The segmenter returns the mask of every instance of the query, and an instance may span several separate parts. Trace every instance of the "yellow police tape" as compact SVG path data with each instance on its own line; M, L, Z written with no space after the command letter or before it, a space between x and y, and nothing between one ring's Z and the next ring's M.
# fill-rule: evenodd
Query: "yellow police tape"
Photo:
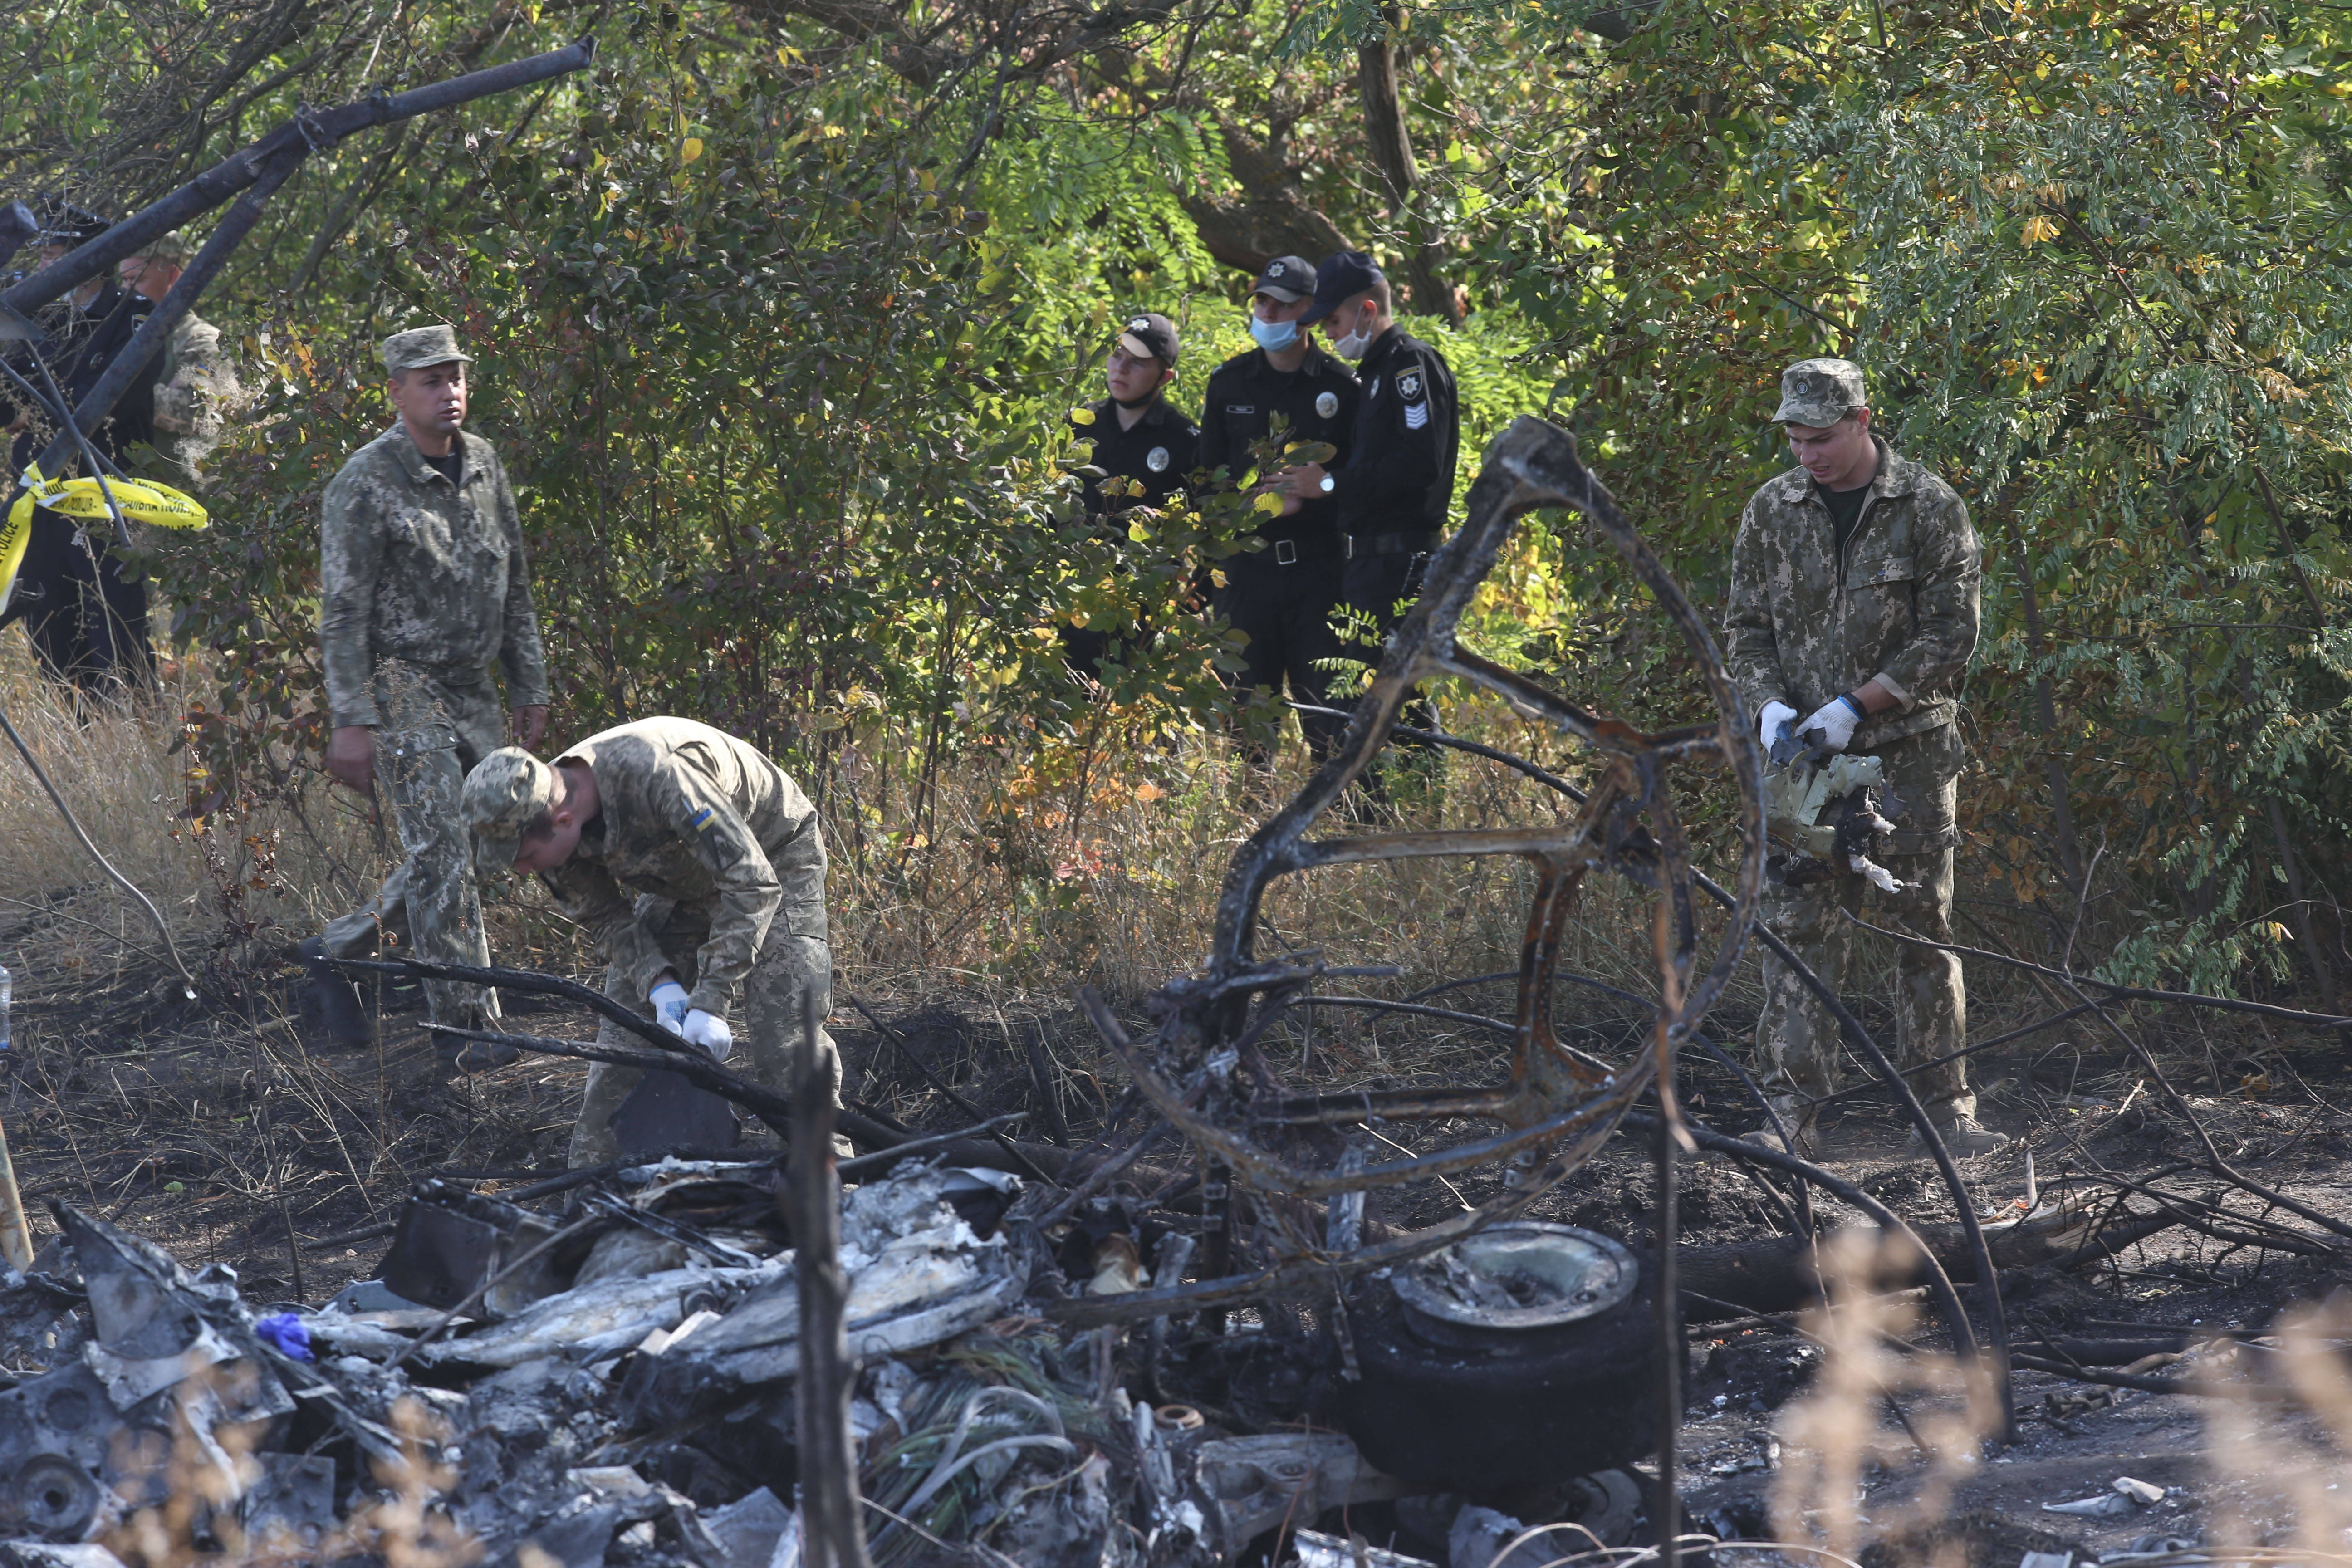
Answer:
M4 606L28 545L32 514L38 506L80 521L110 521L108 494L127 518L163 527L194 530L208 527L208 514L199 503L173 488L148 479L108 479L102 489L97 479L46 479L35 467L25 474L26 487L0 525L0 605Z

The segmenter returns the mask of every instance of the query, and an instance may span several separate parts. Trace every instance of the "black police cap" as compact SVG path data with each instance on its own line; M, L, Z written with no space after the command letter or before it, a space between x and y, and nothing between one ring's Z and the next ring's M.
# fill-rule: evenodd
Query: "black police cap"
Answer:
M41 226L39 239L43 245L67 245L78 247L96 237L111 226L109 220L88 209L62 199L53 198L40 205L38 216Z
M1168 318L1157 312L1145 312L1130 317L1120 331L1119 342L1131 354L1148 355L1156 359L1165 367L1175 367L1180 351L1175 327Z
M1370 256L1362 252L1343 250L1327 258L1315 270L1314 302L1300 322L1307 325L1322 321L1345 302L1370 290L1385 276Z
M1290 303L1315 294L1318 277L1317 268L1298 256L1282 256L1270 261L1253 284L1252 295L1266 294L1285 303Z

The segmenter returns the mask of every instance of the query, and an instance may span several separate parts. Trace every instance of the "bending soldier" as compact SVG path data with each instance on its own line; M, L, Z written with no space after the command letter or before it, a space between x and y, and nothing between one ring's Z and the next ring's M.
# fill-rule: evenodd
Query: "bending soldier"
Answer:
M390 805L406 858L370 906L337 920L299 951L313 966L313 994L331 1037L348 1045L369 1037L354 990L316 960L367 955L386 933L419 960L487 967L488 952L458 803L466 773L501 743L499 696L488 673L494 662L502 668L516 740L535 746L546 730L548 686L516 501L491 443L460 428L467 412L469 363L446 324L397 332L382 345L396 422L351 458L328 487L321 510L321 647L332 731L326 768L340 782L362 792L374 781ZM434 1022L478 1028L499 1016L495 992L431 980L424 987ZM471 1071L494 1064L492 1053L443 1043L443 1067Z
M1727 630L1731 675L1759 718L1762 742L1820 731L1830 750L1874 753L1893 791L1907 805L1883 864L1906 890L1877 895L1893 922L1930 941L1949 942L1960 740L1956 722L1958 693L1979 635L1979 547L1963 500L1937 477L1897 454L1873 432L1862 372L1844 360L1810 359L1788 369L1777 415L1800 466L1761 486L1743 511L1734 548ZM1897 950L1896 1060L1956 1156L1982 1154L2008 1141L1977 1124L1963 1059L1947 1059L1966 1043L1963 973L1956 954L1903 943ZM1809 1145L1815 1103L1838 1087L1839 1028L1827 1008L1769 952L1761 959L1766 997L1757 1030L1769 1064L1765 1086L1783 1121ZM1860 910L1867 886L1859 875L1840 875L1828 881L1769 887L1761 916L1832 989L1844 980L1851 934L1843 912Z
M728 1014L740 998L749 1029L749 1076L782 1092L790 1089L790 1045L801 1036L803 996L814 994L821 1020L831 1008L832 974L825 902L826 852L812 804L778 765L751 744L688 719L662 717L618 726L577 743L549 766L518 747L493 752L466 779L463 807L479 871L539 873L565 911L595 937L607 959L606 994L725 1061L735 1039ZM642 1076L636 1069L597 1063L592 1069L567 1157L573 1168L599 1163L621 1152L608 1122ZM635 1044L606 1019L596 1037L608 1046ZM819 1037L839 1083L837 1058L829 1035Z
M1317 270L1297 256L1271 261L1253 284L1250 331L1259 346L1221 365L1206 384L1201 426L1200 466L1238 478L1253 466L1250 445L1271 437L1277 416L1284 424L1284 442L1325 442L1336 447L1333 468L1346 461L1358 400L1358 382L1344 364L1315 345L1297 323L1313 304ZM1342 558L1335 500L1319 490L1303 497L1285 488L1283 514L1259 524L1264 549L1233 554L1222 563L1224 583L1213 596L1213 610L1248 638L1235 685L1281 697L1286 678L1293 701L1324 706L1331 673L1328 664L1346 652L1330 619L1340 597ZM1328 753L1346 721L1322 714L1300 713L1300 727L1318 761Z

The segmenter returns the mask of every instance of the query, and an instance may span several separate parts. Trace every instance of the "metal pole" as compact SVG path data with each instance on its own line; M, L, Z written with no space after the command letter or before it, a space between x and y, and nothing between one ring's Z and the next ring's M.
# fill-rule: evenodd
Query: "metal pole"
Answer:
M819 1049L821 1020L814 990L803 993L803 1037L794 1054L792 1096L792 1146L788 1154L801 1331L795 1398L800 1461L801 1520L806 1568L869 1568L850 1431L851 1367L845 1336L846 1282L839 1260L840 1184L832 1146L835 1089L830 1066Z
M70 414L66 425L37 460L43 475L54 478L81 446L82 433L96 430L203 291L215 278L258 218L268 197L289 179L307 156L307 149L299 145L279 153L219 223L196 257ZM11 486L10 501L20 489Z
M381 94L330 111L297 113L296 118L1 294L0 304L26 313L102 274L153 239L220 204L262 178L269 160L285 152L324 150L354 132L559 77L586 67L593 58L594 39L583 37L562 48L394 95Z

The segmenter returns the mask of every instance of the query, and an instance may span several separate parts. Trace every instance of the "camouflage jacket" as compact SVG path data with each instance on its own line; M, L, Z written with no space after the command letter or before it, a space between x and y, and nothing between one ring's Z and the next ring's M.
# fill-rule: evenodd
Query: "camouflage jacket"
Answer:
M510 708L547 702L548 686L516 504L502 465L487 439L461 432L464 459L456 487L427 462L399 423L352 456L326 489L321 513L321 647L331 722L337 726L379 724L372 676L384 661L398 661L454 685L479 685L494 659L502 667Z
M171 332L161 358L154 397L156 426L161 430L205 444L218 441L224 416L237 392L236 378L220 347L221 333L216 327L192 314L183 317Z
M1727 626L1729 672L1753 714L1771 700L1784 701L1801 717L1876 677L1896 700L1896 707L1861 726L1847 749L1858 752L1951 722L1979 628L1979 546L1964 502L1948 485L1880 443L1878 472L1843 559L1836 558L1832 521L1809 474L1799 467L1761 486L1742 514L1734 548Z
M598 937L610 964L630 975L642 995L669 962L635 913L631 894L646 894L709 911L709 935L698 955L691 1005L721 1016L735 998L787 896L772 862L802 836L820 833L810 801L773 761L746 742L687 718L660 717L618 726L581 742L557 760L587 765L594 778L602 806L570 860L543 878L568 914Z

